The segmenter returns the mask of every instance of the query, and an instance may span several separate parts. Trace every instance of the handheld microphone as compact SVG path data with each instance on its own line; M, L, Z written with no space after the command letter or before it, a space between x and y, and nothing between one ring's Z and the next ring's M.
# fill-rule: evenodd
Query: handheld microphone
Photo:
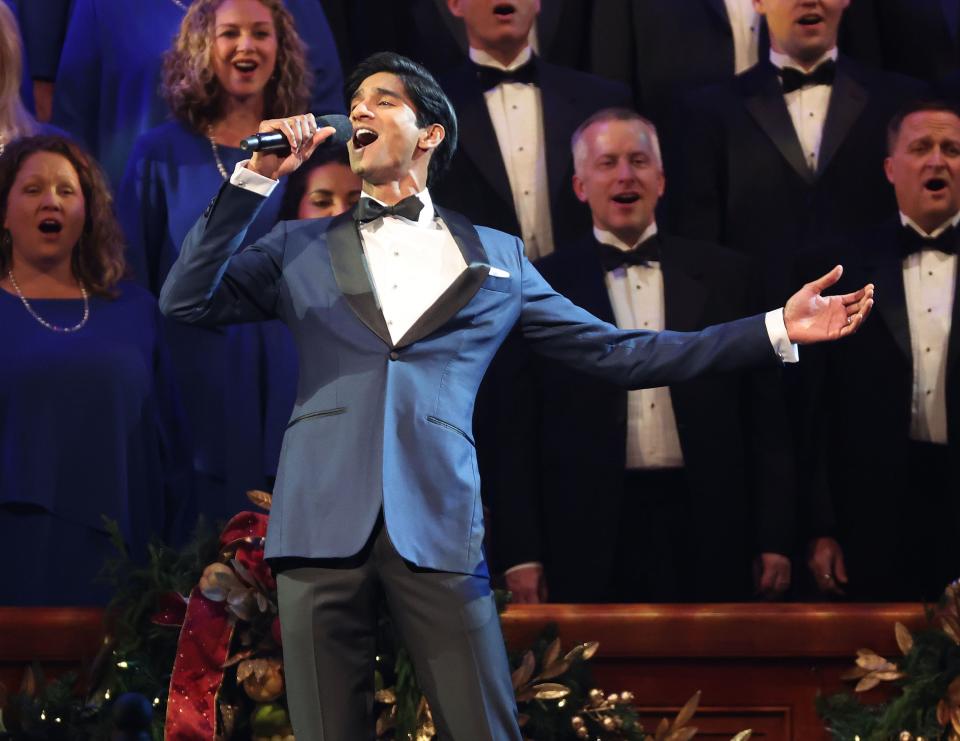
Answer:
M241 149L250 152L261 152L284 156L291 152L289 143L284 135L279 130L254 134L242 140L240 144ZM342 146L351 140L353 133L353 127L348 117L341 114L330 114L322 116L315 116L318 128L331 127L335 128L335 133L321 144L320 148Z

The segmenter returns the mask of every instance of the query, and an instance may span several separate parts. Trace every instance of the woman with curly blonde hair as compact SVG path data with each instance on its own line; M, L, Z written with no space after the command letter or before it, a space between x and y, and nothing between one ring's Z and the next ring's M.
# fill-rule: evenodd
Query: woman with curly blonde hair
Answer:
M0 605L103 604L110 592L92 581L113 549L102 517L114 520L132 553L142 553L152 533L176 538L189 487L189 449L183 443L168 359L155 300L147 291L124 278L123 242L104 176L94 161L66 138L53 136L23 137L7 145L0 161L0 421L0 531L18 558L18 567L0 583Z
M160 94L163 59L194 0L71 0L72 10L56 75L56 94L53 106L53 122L79 140L101 162L114 189L120 184L135 142L140 135L166 121L169 115L167 100ZM317 0L283 0L295 22L298 34L306 41L308 62L314 81L309 109L323 113L343 111L342 75L334 39L321 2ZM42 0L25 0L32 4Z
M294 23L282 0L194 0L164 61L164 94L175 119L142 135L135 146L119 195L119 210L129 245L128 256L136 278L157 295L189 229L203 211L209 199L227 181L238 163L248 157L238 146L241 139L257 131L262 119L286 116L307 109L310 74ZM181 382L188 419L193 432L198 500L202 512L212 518L232 516L244 503L245 490L267 486L275 472L284 425L293 406L296 375L295 351L287 329L278 323L261 326L237 326L215 332L172 323L169 329L175 368ZM247 232L254 239L266 233L275 222L283 195L279 187L259 212Z

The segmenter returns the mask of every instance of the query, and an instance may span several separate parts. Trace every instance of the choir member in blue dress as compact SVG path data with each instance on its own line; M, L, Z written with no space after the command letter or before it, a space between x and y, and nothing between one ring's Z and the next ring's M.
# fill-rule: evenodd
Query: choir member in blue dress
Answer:
M139 135L164 121L168 115L167 107L157 92L160 86L162 57L176 35L186 12L192 3L186 0L75 0L57 74L53 122L76 137L101 163L115 187L119 184L134 142ZM286 5L296 22L298 32L308 45L308 58L314 77L311 93L311 109L319 113L342 112L342 74L332 34L319 0L286 0Z
M342 148L330 150L319 149L298 169L289 177L280 207L279 220L290 220L333 217L345 212L356 204L361 194L361 179L350 168L346 150Z
M129 244L128 256L136 278L157 294L186 234L239 161L248 158L239 147L240 140L258 129L260 120L291 115L307 104L309 70L291 16L280 0L198 0L191 6L165 62L163 91L175 120L149 131L137 141L118 198L120 216ZM195 447L196 492L200 511L213 519L227 519L245 506L245 490L268 487L276 469L282 435L295 399L296 357L289 331L278 322L210 330L172 322L168 330L175 370L181 389ZM266 234L276 220L282 194L279 189L269 198L249 232L251 239Z
M117 522L131 555L142 555L152 533L175 542L192 519L189 491L189 447L183 443L183 426L162 335L162 322L153 296L127 279L121 232L113 214L109 188L98 166L74 144L63 137L35 136L9 143L0 159L0 508L4 548L17 563L0 579L0 605L86 605L106 603L109 588L93 580L108 556L117 555L104 529L103 515Z

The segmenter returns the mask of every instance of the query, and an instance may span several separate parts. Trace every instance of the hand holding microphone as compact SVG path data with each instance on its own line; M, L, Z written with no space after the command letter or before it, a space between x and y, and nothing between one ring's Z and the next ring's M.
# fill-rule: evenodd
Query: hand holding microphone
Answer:
M246 167L273 180L294 172L321 144L342 145L349 141L354 131L347 116L334 114L318 117L311 113L280 119L265 120L260 124L259 133L244 140L240 148L254 152Z

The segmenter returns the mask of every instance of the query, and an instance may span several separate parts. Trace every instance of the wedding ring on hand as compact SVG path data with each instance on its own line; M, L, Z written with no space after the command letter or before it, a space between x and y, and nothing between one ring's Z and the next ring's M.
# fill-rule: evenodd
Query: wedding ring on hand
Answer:
M832 581L833 577L832 578L832 574L828 573L826 574L824 574L823 577L826 581Z

